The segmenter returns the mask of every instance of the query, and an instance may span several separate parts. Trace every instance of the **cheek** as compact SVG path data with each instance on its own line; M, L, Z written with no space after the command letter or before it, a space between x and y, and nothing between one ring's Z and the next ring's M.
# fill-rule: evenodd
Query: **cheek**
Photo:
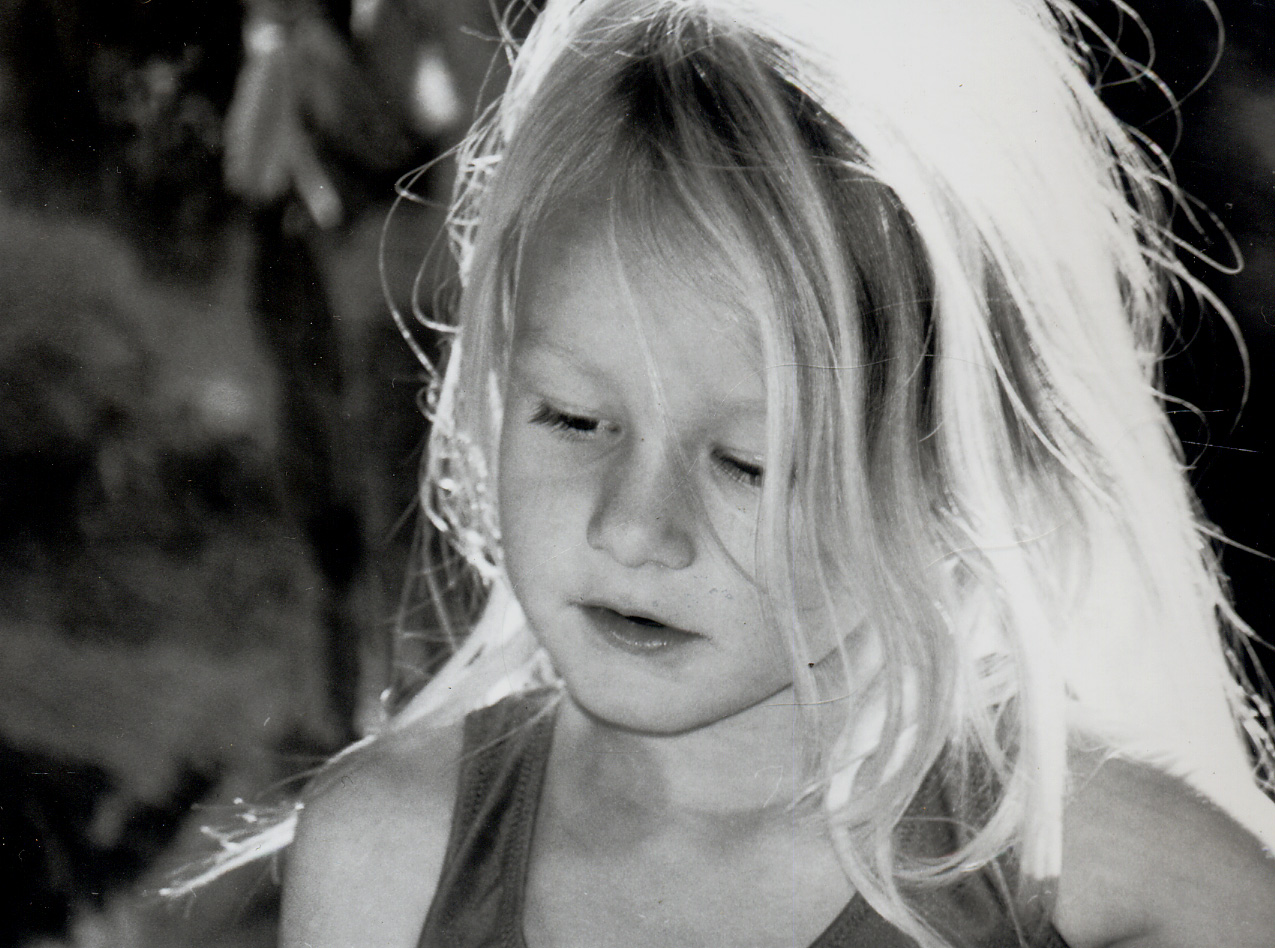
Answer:
M586 504L585 489L578 477L567 478L552 469L538 445L535 433L519 427L506 428L501 440L497 497L505 560L524 567L535 558L560 554L575 542L571 536L582 529L579 524Z
M839 583L831 576L824 577L810 550L805 548L795 551L790 561L768 563L773 572L768 574L772 582L770 602L775 610L777 622L802 644L802 661L819 662L842 645L850 642L862 625L864 613L862 600L854 588L843 582Z
M721 479L710 470L699 474L691 490L693 497L686 512L687 522L696 532L698 550L704 555L720 562L733 574L747 585L758 591L761 572L758 561L758 549L760 501L752 492L721 483Z
M863 609L861 603L850 589L837 589L825 590L814 569L799 569L796 579L795 598L800 622L811 658L818 662L843 646L848 647L863 624Z
M755 507L742 504L722 504L723 509L715 515L710 514L711 532L734 564L736 569L750 585L757 586L759 572L757 542L758 532L757 513Z
M500 443L497 491L497 500L503 547L507 558L516 557L521 553L525 540L537 534L538 521L537 512L543 508L543 499L534 474L534 464L530 461L525 440L507 424Z

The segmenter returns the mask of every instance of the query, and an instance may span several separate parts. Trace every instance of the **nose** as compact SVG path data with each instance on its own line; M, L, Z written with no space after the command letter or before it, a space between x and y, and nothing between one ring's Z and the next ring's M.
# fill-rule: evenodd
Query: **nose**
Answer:
M603 478L588 526L587 539L592 548L606 553L623 566L635 569L650 564L679 570L690 566L696 556L692 530L698 512L688 498L693 489L690 473L664 450L640 443L633 450L622 453Z

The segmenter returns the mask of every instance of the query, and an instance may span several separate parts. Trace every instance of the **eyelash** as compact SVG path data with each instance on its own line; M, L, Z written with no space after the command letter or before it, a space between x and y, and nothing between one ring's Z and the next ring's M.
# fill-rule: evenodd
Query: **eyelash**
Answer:
M763 468L757 465L741 461L719 451L714 453L715 459L727 477L745 486L752 487L759 487L763 484L764 473Z
M565 412L543 403L536 408L531 417L531 423L540 425L571 438L581 439L595 435L606 426L604 422L594 418ZM760 487L765 473L760 466L742 461L720 451L715 451L713 457L725 476L742 485L749 487Z
M597 433L603 425L598 419L564 412L543 403L536 408L531 417L531 422L572 437L586 437Z

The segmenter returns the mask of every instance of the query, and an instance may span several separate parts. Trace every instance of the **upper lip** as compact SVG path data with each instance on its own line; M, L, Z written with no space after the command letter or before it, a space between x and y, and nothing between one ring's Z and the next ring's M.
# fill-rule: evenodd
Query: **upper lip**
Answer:
M579 604L586 608L610 611L622 617L639 622L657 624L667 628L692 634L689 630L681 628L666 617L655 612L619 599L598 598L580 599Z

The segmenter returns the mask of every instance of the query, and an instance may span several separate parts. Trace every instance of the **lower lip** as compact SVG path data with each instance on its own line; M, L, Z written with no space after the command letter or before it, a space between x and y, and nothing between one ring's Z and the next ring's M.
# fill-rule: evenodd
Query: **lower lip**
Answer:
M586 611L595 626L610 643L629 653L647 656L670 652L688 646L703 637L696 634L668 626L656 626L634 621L610 609L599 607L586 607Z

